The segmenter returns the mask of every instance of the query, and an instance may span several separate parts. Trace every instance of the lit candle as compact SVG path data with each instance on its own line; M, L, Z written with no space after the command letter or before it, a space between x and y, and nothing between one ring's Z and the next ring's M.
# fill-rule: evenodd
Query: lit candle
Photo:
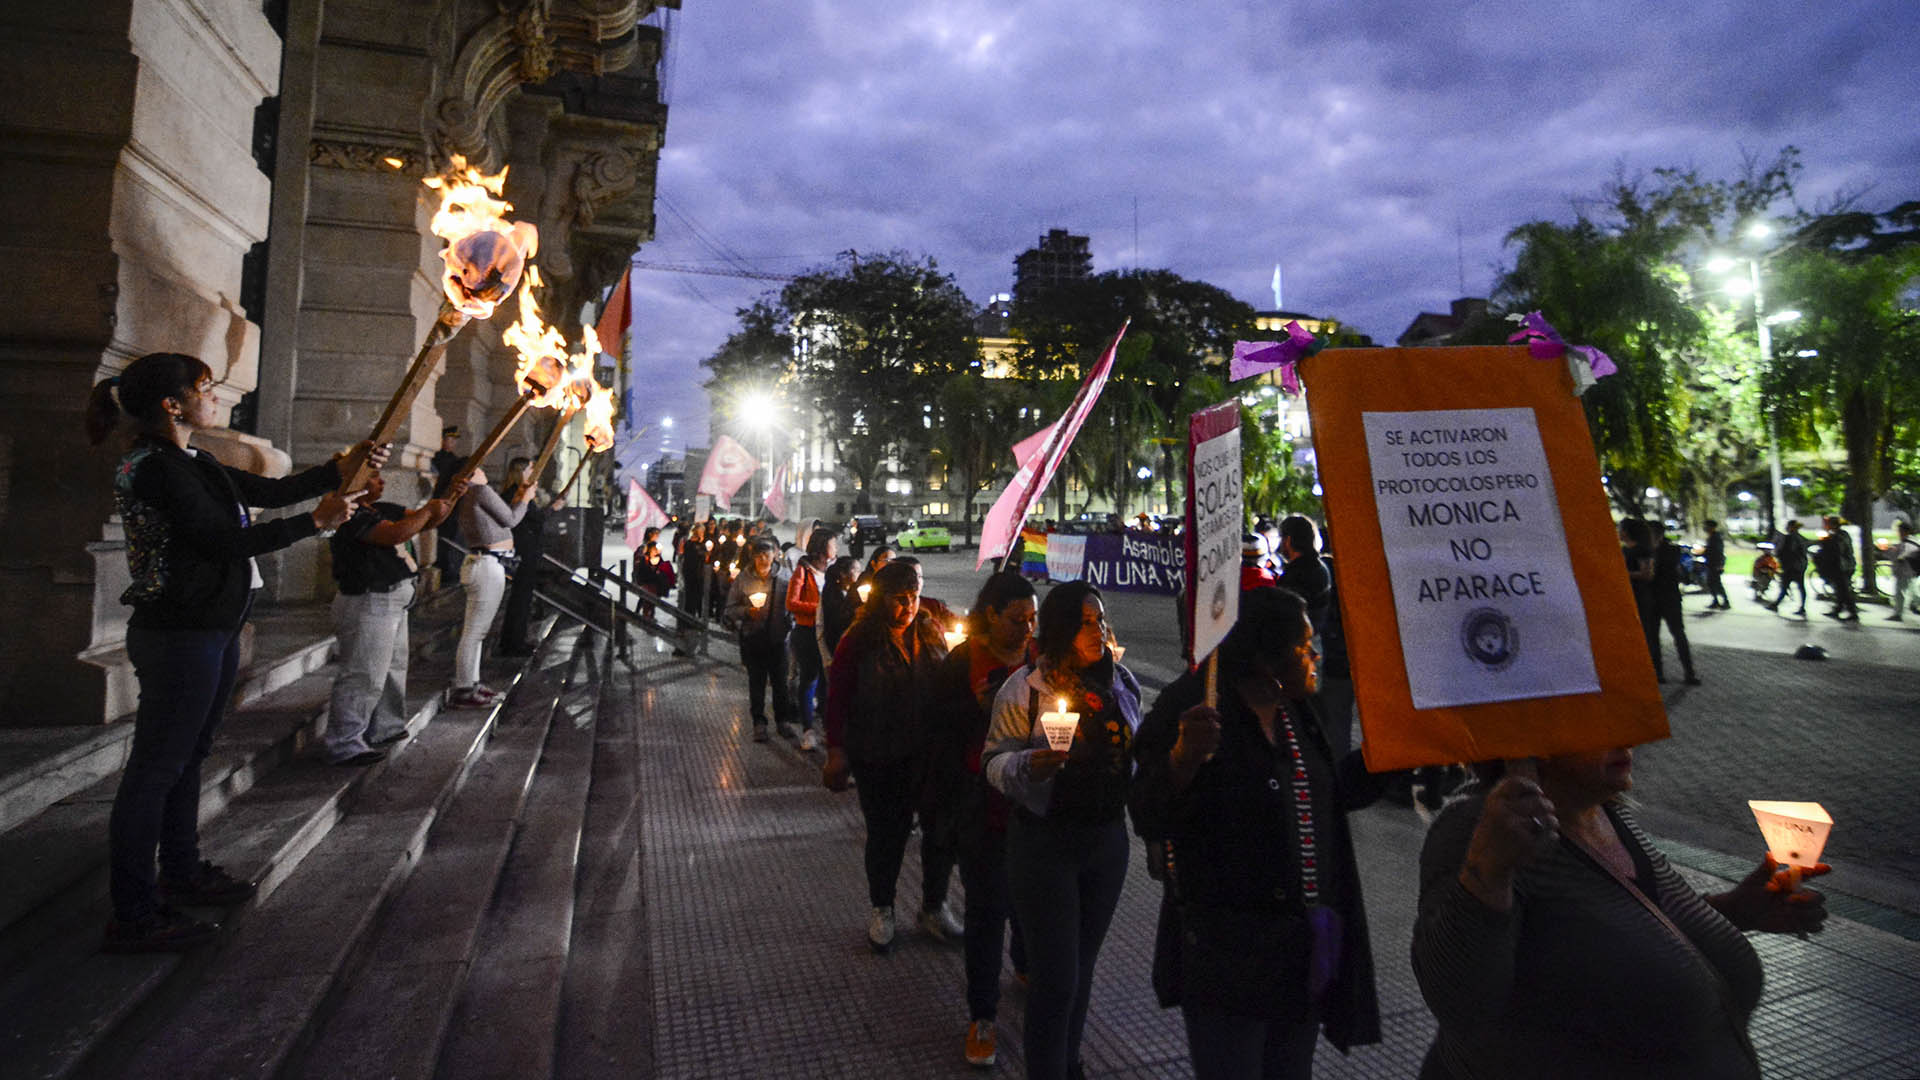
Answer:
M863 583L857 586L858 594L862 603L866 602L870 594L872 587L871 583Z
M953 628L944 634L949 651L953 650L961 643L967 639L967 634L964 628L964 624L956 623Z
M747 598L752 608L758 609L766 605L768 594L763 591L751 593Z
M1067 711L1065 699L1056 699L1056 711L1043 713L1039 719L1050 748L1057 751L1064 751L1070 748L1078 725L1079 714Z
M1749 806L1768 844L1769 852L1776 861L1787 868L1790 887L1797 889L1803 871L1816 866L1833 823L1829 815L1819 803L1749 800Z

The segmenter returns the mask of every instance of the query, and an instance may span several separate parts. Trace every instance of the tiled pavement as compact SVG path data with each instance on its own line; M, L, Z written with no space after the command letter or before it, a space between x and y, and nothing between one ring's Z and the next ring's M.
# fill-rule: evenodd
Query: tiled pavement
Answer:
M644 924L644 932L575 936L573 964L646 971L645 985L604 1006L647 1028L628 1040L638 1048L629 1073L662 1077L825 1077L978 1076L959 1056L965 1021L960 954L905 928L912 904L902 904L903 932L891 956L874 956L865 946L860 817L854 795L831 795L817 785L817 762L780 743L753 744L746 736L744 679L737 667L639 653L636 671L614 666L600 720L632 735L633 805L639 841L638 897L621 915ZM1920 1057L1920 944L1838 917L1812 941L1756 937L1769 983L1752 1028L1769 1075L1891 1077L1914 1074ZM1345 1058L1322 1043L1315 1074L1324 1077L1412 1077L1433 1027L1408 970L1415 865L1423 828L1410 812L1382 806L1354 815L1385 1017L1386 1041ZM1186 1076L1185 1041L1177 1016L1154 1003L1147 978L1158 889L1146 876L1137 854L1099 966L1084 1051L1090 1075L1108 1077ZM1001 1075L1018 1077L1022 992L1008 979L1001 1008ZM1666 757L1648 761L1654 776L1685 774L1692 735L1679 724ZM919 867L912 845L899 894L916 893ZM1716 654L1710 663L1736 683L1741 660ZM1725 887L1708 875L1690 871L1703 888Z

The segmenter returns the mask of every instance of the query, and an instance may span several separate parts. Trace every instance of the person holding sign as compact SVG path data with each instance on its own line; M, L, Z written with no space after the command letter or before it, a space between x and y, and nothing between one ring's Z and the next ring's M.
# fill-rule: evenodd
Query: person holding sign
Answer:
M1012 908L1025 936L1031 978L1026 1015L1024 1052L1027 1074L1037 1080L1060 1080L1078 1074L1081 1042L1095 962L1118 902L1129 859L1124 807L1132 770L1130 747L1140 723L1141 696L1136 678L1112 658L1100 589L1078 580L1052 589L1038 610L1037 660L1010 675L995 698L982 760L987 780L1015 806L1008 830L1006 862ZM1053 749L1056 738L1070 748Z
M1633 786L1631 747L1477 766L1483 787L1448 806L1433 824L1422 852L1419 912L1413 940L1413 969L1440 1029L1422 1076L1563 1077L1758 1077L1762 1073L1745 1030L1763 984L1759 958L1741 932L1817 933L1826 917L1822 895L1793 887L1770 856L1729 892L1702 896L1686 883L1651 841L1621 797Z
M1319 660L1303 598L1284 587L1243 593L1238 621L1218 650L1219 708L1202 705L1204 675L1188 673L1163 690L1143 724L1134 748L1138 770L1129 795L1133 822L1152 853L1166 852L1170 863L1153 964L1154 987L1162 1006L1182 1008L1196 1078L1309 1078L1320 1029L1340 1050L1380 1040L1379 1013L1359 878L1344 814L1376 801L1386 780L1367 773L1357 750L1335 760L1313 706Z

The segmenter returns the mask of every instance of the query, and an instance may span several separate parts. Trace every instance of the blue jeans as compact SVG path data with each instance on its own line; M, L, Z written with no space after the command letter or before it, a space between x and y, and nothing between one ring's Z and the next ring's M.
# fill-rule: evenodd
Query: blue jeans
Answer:
M800 726L804 729L815 727L816 698L823 689L823 659L820 653L816 626L795 625L791 637L792 653L796 676L797 706Z
M1012 907L1024 933L1030 976L1024 1046L1027 1073L1031 1080L1067 1080L1071 1066L1077 1065L1096 959L1117 906L1131 851L1124 819L1097 825L1048 820L1017 812L1008 830L1007 869Z
M239 652L239 630L165 630L134 627L128 631L126 648L140 686L132 748L116 795L109 824L110 888L115 917L126 922L144 918L157 910L155 855L157 846L161 870L170 877L187 876L200 862L197 830L202 766L233 688Z
M1008 948L1007 933L1011 922L1010 955L1016 972L1025 973L1028 966L1024 937L1018 919L1012 917L1006 861L1006 833L981 826L963 834L959 844L959 868L965 896L964 948L967 1002L970 1020L994 1020L997 1016L1003 948Z
M1182 1008L1196 1080L1311 1080L1312 1061L1318 1038L1318 1025L1315 1021L1291 1022L1268 1021L1203 1009Z

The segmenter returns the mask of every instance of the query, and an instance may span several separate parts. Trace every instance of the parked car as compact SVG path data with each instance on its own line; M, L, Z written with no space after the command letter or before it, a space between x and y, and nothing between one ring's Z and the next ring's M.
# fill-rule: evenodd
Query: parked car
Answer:
M952 544L950 532L946 526L931 524L921 525L909 521L907 528L899 533L894 542L894 546L902 550L922 550L933 548L943 551L950 551Z
M851 538L868 543L880 543L885 541L886 527L881 518L876 515L856 515L848 521L846 528Z

